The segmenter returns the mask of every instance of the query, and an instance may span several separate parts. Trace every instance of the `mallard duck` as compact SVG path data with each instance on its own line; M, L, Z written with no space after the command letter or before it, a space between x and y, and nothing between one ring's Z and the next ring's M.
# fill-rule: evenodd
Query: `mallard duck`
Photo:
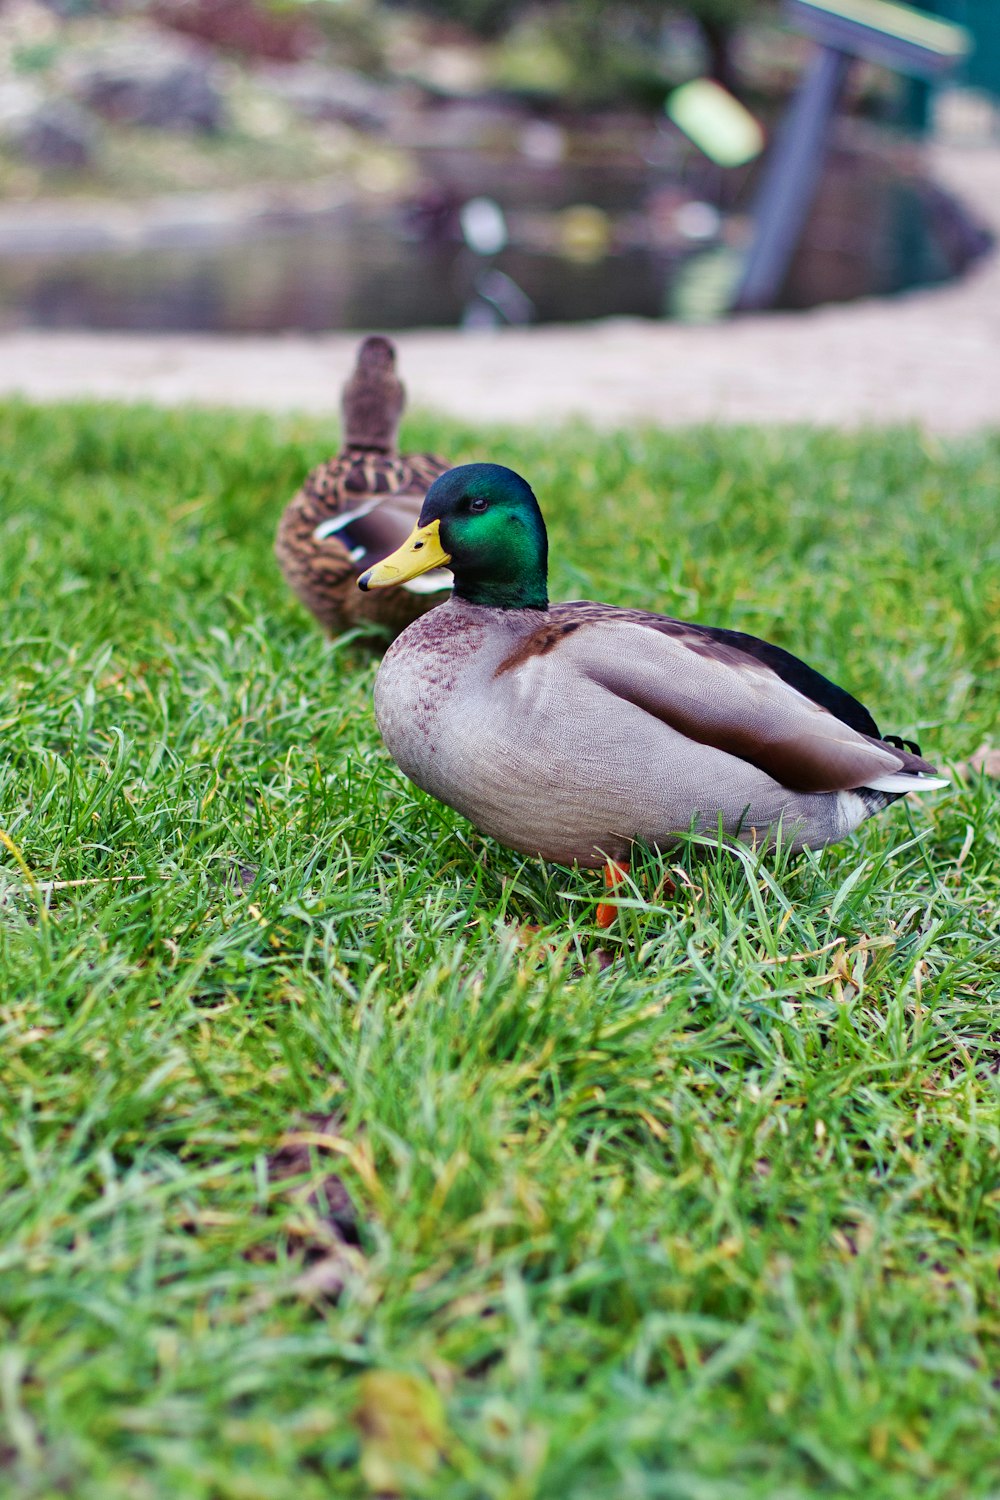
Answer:
M377 623L395 634L447 595L452 579L444 572L369 599L355 587L360 573L400 544L414 526L429 485L450 466L445 459L432 454L399 455L395 445L406 393L395 372L396 350L389 338L371 335L360 344L355 370L342 392L343 446L337 455L312 470L282 516L274 545L278 563L291 589L327 630L335 632L364 623Z
M882 737L870 713L852 696L779 646L736 631L689 623L651 612L583 601L548 604L546 526L527 481L509 468L477 462L452 469L431 486L409 540L358 579L363 591L394 585L444 565L455 575L452 598L407 628L387 651L374 684L376 720L391 757L414 783L469 818L480 830L520 853L570 865L606 868L605 881L613 886L627 869L633 842L664 848L690 829L750 842L772 839L780 823L784 841L796 849L839 840L898 797L948 784L910 742ZM612 919L614 907L602 904L601 925Z

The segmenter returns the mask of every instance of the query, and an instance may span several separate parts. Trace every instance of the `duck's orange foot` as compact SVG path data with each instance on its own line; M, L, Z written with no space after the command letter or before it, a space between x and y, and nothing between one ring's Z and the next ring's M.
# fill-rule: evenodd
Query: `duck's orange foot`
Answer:
M604 882L608 890L614 890L625 878L629 872L630 866L628 862L617 862L609 859L606 863L604 871ZM618 909L616 904L608 902L600 902L597 907L596 922L599 928L606 929L610 927L616 918Z

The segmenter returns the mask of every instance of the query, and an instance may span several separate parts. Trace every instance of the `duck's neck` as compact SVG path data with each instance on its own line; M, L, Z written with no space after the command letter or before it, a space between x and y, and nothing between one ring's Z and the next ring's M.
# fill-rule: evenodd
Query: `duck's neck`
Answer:
M480 545L475 549L454 551L451 565L454 575L454 595L472 605L503 610L546 610L548 606L547 577L547 537L540 515L511 518L500 514L486 527L481 528Z
M513 580L508 583L494 578L487 580L474 580L464 579L460 582L456 576L454 590L454 596L474 606L514 611L521 610L547 610L549 602L544 578L538 583L527 584L524 580Z

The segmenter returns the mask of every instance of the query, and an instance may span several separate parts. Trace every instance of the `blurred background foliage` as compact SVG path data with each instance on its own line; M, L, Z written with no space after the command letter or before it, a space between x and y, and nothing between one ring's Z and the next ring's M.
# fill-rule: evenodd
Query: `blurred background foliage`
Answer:
M789 24L779 0L0 0L0 306L0 326L172 328L225 331L543 321L616 316L714 317L726 303L754 201L757 152L729 162L664 108L674 89L708 74L749 109L756 137L764 140L800 81L814 47ZM887 68L854 65L802 255L777 305L793 307L895 291L957 275L987 242L931 185L905 139L905 82ZM465 210L485 198L497 232L475 236ZM73 199L60 220L21 206L49 198ZM137 200L173 199L137 218ZM894 129L864 133L870 120Z

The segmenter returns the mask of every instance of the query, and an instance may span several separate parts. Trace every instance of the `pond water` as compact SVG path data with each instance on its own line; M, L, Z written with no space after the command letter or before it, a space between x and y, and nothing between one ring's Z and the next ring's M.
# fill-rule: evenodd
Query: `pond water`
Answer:
M283 233L260 233L246 245L223 244L213 248L105 252L101 254L50 256L27 263L0 263L0 304L6 325L61 328L243 332L313 331L449 326L461 323L486 265L459 247L408 244L389 237L378 224L363 223L317 224ZM619 314L662 315L667 274L658 257L639 251L611 254L596 263L565 262L561 257L511 248L487 261L521 288L532 304L536 321L573 321Z
M738 266L737 242L747 234L746 207L753 183L708 171L681 179L653 166L509 173L493 162L488 170L443 174L410 203L360 202L323 211L272 214L218 235L175 236L177 242L74 250L54 245L41 253L0 256L0 323L7 327L246 333L410 328L496 321L577 321L611 316L692 317L719 315ZM779 305L793 309L872 294L888 294L958 275L984 244L957 204L885 154L838 149L832 155ZM490 254L474 254L462 240L460 205L476 189L488 192L506 214L507 243Z

